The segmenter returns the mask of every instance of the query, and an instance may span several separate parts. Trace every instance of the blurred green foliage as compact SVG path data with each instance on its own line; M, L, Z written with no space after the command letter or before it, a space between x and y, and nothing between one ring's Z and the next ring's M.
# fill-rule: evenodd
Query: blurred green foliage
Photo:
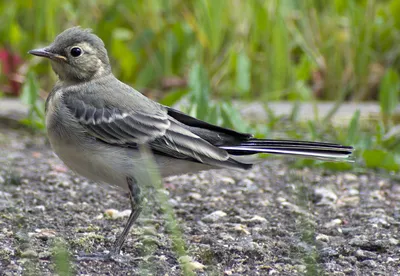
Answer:
M400 5L398 0L385 1L369 0L337 0L331 1L309 0L302 1L292 0L280 1L276 0L228 1L201 0L197 1L172 0L168 1L156 0L119 1L111 0L87 1L25 1L18 0L0 2L0 45L10 48L25 58L28 49L49 44L57 34L66 28L77 25L92 28L105 42L112 58L114 73L123 81L133 84L139 89L159 89L165 80L171 77L186 79L193 64L202 64L207 68L213 95L228 98L275 100L279 99L300 100L309 100L313 97L331 100L342 100L348 98L360 100L377 98L378 87L387 68L399 71L400 17ZM48 91L53 81L41 78L42 86ZM40 64L37 73L49 72L49 65Z

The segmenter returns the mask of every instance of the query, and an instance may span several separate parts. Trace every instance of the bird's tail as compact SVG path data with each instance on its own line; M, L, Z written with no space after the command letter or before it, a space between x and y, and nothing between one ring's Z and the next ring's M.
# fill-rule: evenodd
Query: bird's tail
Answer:
M351 155L353 151L353 147L347 146L343 146L339 144L319 142L283 140L257 139L253 138L234 145L219 146L228 151L228 153L234 156L240 156L261 153L298 156L301 157L331 161L343 161L345 160L352 161L348 159Z

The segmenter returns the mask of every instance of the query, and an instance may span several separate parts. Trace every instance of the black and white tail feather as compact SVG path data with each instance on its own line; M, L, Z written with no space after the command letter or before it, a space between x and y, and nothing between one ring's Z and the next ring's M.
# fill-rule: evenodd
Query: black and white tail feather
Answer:
M225 146L219 147L228 151L229 154L234 155L244 155L262 153L273 154L288 155L311 158L329 161L344 161L342 160L352 161L348 159L352 153L353 147L343 146L339 144L319 142L284 140L256 139L252 138L237 145Z
M240 133L233 130L224 128L209 124L205 122L189 116L172 108L168 108L168 115L172 117L184 125L184 127L200 137L218 148L226 150L231 157L223 165L246 169L251 168L251 164L246 163L246 156L263 153L269 154L294 156L321 160L328 161L336 161L340 162L344 161L353 162L349 158L353 151L353 147L333 143L304 141L284 140L260 139L253 138L252 134Z

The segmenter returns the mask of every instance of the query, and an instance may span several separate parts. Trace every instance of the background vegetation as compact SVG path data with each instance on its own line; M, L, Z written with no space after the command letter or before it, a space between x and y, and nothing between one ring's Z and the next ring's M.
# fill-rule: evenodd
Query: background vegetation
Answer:
M222 1L202 0L194 1L172 0L168 1L154 0L120 1L111 0L89 1L0 1L0 57L3 73L0 80L2 94L20 94L23 101L31 105L30 117L24 122L37 128L43 128L43 99L56 80L48 63L27 57L26 52L33 48L48 45L58 33L69 27L77 25L90 28L105 41L113 64L113 72L123 81L131 84L137 89L167 105L172 105L185 96L189 104L184 108L193 115L214 123L271 136L274 130L282 128L281 119L271 114L267 126L250 126L242 122L239 114L231 104L232 99L261 101L267 103L273 100L307 101L324 100L336 101L336 105L325 118L317 118L304 125L304 131L300 135L298 126L285 134L290 138L324 139L327 134L334 140L356 146L360 157L367 166L398 170L400 161L399 131L392 127L396 124L395 110L399 100L400 4L399 0L325 0L286 1L272 0L238 0ZM381 118L365 125L360 122L359 113L355 112L349 127L335 131L327 123L344 100L356 101L377 100L381 106ZM296 104L294 106L289 122L296 119Z

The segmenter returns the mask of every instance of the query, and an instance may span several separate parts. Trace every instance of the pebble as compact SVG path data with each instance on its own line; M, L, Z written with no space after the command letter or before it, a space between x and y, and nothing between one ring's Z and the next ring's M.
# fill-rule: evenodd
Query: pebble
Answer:
M242 224L237 224L234 226L234 230L238 232L242 233L246 235L250 235L250 232L248 231L246 226Z
M342 197L340 199L340 205L342 206L346 206L353 207L359 205L360 199L361 198L357 195L358 196L354 196Z
M244 186L249 191L257 191L258 189L257 185L255 185L254 181L251 180L247 178L244 179L239 182L239 186Z
M316 240L322 241L325 242L329 242L329 236L323 234L319 234L316 236Z
M342 224L342 220L340 219L335 219L331 220L331 221L324 224L324 227L327 228L333 228Z
M332 257L339 256L339 252L333 248L329 247L325 247L320 250L320 255L323 257Z
M232 185L235 184L235 180L233 178L229 177L222 177L218 179L219 182L224 184L228 184Z
M44 212L45 210L45 206L43 205L39 205L34 207L34 211L39 212Z
M387 227L391 225L383 218L376 217L374 218L370 218L368 221L373 227L378 228L382 226L383 226Z
M390 263L399 262L400 258L396 258L388 257L386 261L386 263Z
M356 255L357 259L363 260L368 259L376 259L377 257L378 256L374 253L369 251L359 249L355 252L355 257Z
M348 242L350 246L367 247L369 244L369 242L367 237L363 235L361 235L353 238Z
M280 272L274 269L270 269L268 273L268 275L278 275L279 273Z
M122 217L129 217L131 210L129 209L123 211L119 211L115 209L107 209L104 213L106 217L107 217L111 219L118 219Z
M36 251L35 253L35 251L31 249L27 249L27 250L21 252L21 257L24 258L36 258L38 255Z
M344 174L343 178L347 181L351 182L355 182L358 181L358 177L355 174L347 173L345 174Z
M40 238L38 239L46 240L50 238L54 238L56 235L56 231L51 229L35 229L35 233L28 233L28 236L31 237Z
M337 200L338 198L336 194L332 191L326 188L322 187L317 187L319 188L314 189L314 195L316 196L317 200L316 204L319 205L330 205L334 204Z
M202 218L203 221L206 222L216 222L223 217L225 217L227 214L224 212L220 210L216 211L214 211L214 212L207 215Z
M190 269L194 271L203 271L206 266L199 262L195 261L189 256L186 255L184 256L179 257L179 262L183 264L185 266L186 264L189 268Z
M354 188L349 188L351 189L347 189L349 190L347 191L350 196L354 196L359 195L359 190Z
M398 246L397 245L399 244L399 240L394 238L389 238L388 240L390 245Z
M372 260L365 260L361 262L362 264L362 265L373 268L377 267L377 265L376 261Z
M267 222L267 219L263 217L257 215L253 216L249 221L251 222L258 223L263 223Z
M188 197L195 200L201 200L202 196L201 194L197 193L190 193L189 192Z

